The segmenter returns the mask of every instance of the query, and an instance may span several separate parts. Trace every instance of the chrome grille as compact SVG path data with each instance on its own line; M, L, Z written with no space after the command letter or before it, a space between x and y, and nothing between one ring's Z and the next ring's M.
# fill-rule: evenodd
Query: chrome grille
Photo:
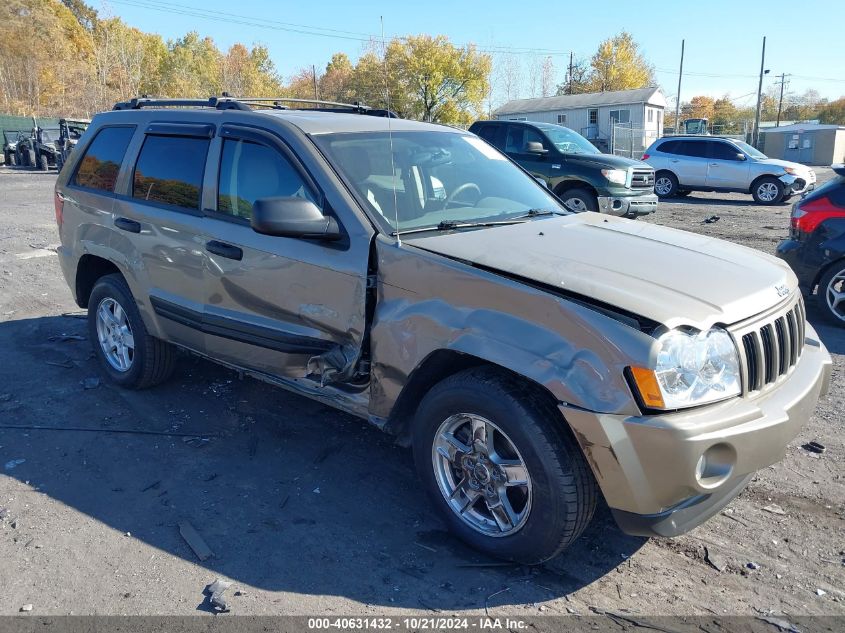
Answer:
M635 169L632 173L631 178L631 188L652 188L654 185L654 171L650 170Z
M804 343L806 315L803 302L800 298L786 310L741 330L741 353L744 370L743 382L746 393L758 391L774 383L787 374L800 358Z

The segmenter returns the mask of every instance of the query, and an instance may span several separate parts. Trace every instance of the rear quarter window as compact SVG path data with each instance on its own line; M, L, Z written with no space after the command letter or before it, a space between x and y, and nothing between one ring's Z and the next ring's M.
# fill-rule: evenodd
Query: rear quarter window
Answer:
M101 129L87 148L80 161L71 184L81 187L109 192L114 192L118 174L128 146L135 131L135 126L129 127L106 127Z
M205 138L148 135L145 139L135 166L133 177L133 197L141 200L188 209L198 210L200 205L200 196L208 149L210 141Z

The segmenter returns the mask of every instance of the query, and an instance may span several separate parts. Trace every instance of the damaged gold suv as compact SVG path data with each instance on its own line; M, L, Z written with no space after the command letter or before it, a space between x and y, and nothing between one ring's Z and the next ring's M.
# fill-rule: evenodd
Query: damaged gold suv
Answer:
M79 305L88 307L91 340L104 370L117 385L146 388L170 376L177 346L368 420L411 446L421 480L446 523L469 544L496 556L534 564L557 555L586 529L601 494L623 530L640 535L676 535L705 521L738 494L757 470L778 461L829 385L831 359L807 320L795 277L785 263L759 252L697 235L594 213L571 213L541 184L482 139L460 130L400 119L356 105L303 104L215 98L199 101L132 100L96 117L58 178L55 201L63 271Z

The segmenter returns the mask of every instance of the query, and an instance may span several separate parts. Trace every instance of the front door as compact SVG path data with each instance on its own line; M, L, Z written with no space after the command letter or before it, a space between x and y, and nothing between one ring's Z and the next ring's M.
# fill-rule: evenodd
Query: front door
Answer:
M253 202L261 198L299 196L313 201L327 213L332 213L343 204L326 198L310 174L278 136L265 131L231 125L223 128L213 151L218 157L219 172L211 175L219 183L212 199L206 199L206 232L209 240L203 245L208 261L205 314L206 346L210 356L272 375L296 379L311 375L329 382L354 368L360 355L365 329L365 303L369 238L358 234L364 229L335 214L349 237L336 243L257 234L250 226Z
M748 190L748 183L749 163L745 155L735 146L727 142L712 140L707 142L709 148L708 153L707 186L717 188L742 189Z
M540 178L548 184L550 173L550 163L548 159L549 153L553 148L549 140L534 129L524 125L510 124L507 131L505 146L505 153L536 178ZM539 143L547 153L542 154L528 151L528 143Z

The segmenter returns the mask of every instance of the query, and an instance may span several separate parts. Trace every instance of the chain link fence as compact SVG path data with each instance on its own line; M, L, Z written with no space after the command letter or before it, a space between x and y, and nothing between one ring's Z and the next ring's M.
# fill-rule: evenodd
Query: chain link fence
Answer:
M641 127L635 127L630 124L614 124L612 130L610 142L610 153L621 156L634 159L639 160L644 152L658 137L657 130L648 130Z

